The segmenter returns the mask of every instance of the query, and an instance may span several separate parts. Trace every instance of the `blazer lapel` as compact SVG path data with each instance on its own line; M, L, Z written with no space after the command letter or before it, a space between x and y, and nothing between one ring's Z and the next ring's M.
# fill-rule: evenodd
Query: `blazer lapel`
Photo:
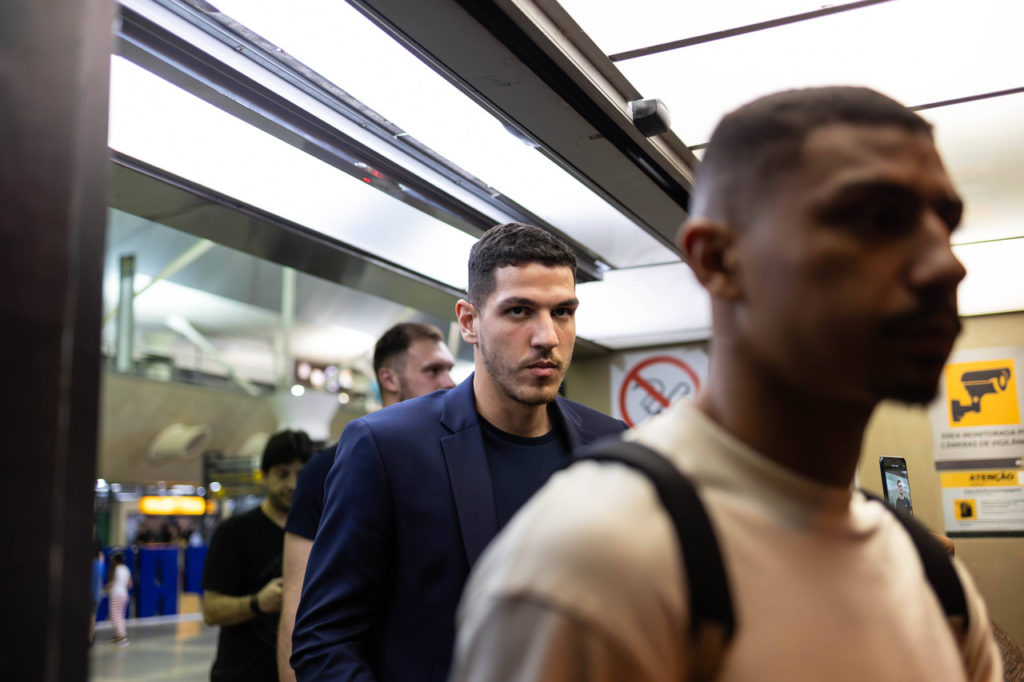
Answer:
M553 407L548 413L559 423L555 426L560 428L567 441L567 445L570 453L585 444L589 441L582 432L582 427L581 420L578 414L570 410L565 408L564 399L559 397L552 403Z
M458 386L450 390L446 396L441 423L454 433L441 441L467 559L471 567L497 532L498 525L491 478L475 407L471 376Z

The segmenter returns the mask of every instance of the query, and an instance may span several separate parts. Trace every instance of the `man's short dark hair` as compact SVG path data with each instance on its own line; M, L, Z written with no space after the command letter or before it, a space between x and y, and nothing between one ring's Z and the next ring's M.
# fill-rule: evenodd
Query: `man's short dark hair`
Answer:
M496 287L495 271L501 267L538 263L550 267L569 266L575 279L577 268L576 256L565 243L551 234L537 227L520 223L508 223L493 227L486 231L471 249L468 268L468 299L476 308L481 308Z
M820 87L784 91L759 98L726 115L716 127L699 168L691 213L728 222L737 228L742 226L758 208L760 198L770 195L776 182L800 161L804 141L815 129L834 123L875 126L897 126L931 136L931 125L899 102L866 87Z
M405 353L414 342L424 339L443 343L445 339L441 332L433 325L415 322L407 322L394 325L379 338L375 346L373 361L375 375L382 367L391 365L398 357Z
M305 464L313 454L314 446L308 435L304 431L296 430L285 430L272 435L268 440L263 452L261 462L261 470L264 474L276 465L288 465L296 461Z

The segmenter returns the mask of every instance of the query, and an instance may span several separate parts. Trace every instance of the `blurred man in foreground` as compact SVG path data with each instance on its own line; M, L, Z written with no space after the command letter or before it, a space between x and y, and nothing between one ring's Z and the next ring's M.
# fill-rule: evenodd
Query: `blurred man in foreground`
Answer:
M452 680L664 681L708 679L706 671L722 682L827 680L831 682L999 681L1000 665L984 604L966 571L954 564L966 598L967 631L946 617L907 528L891 510L851 488L865 426L876 405L886 398L919 405L930 401L959 328L955 290L966 272L951 250L951 235L961 219L962 203L936 151L929 124L894 100L863 88L816 88L766 96L725 116L709 142L692 197L691 215L678 234L678 246L712 300L714 350L706 388L694 402L679 402L626 436L662 455L691 481L706 509L724 561L737 626L727 647L729 629L690 628L690 595L703 595L704 585L683 581L682 561L693 547L679 547L672 523L647 477L621 464L582 461L552 479L489 548L466 588ZM925 531L925 539L947 569L949 562Z

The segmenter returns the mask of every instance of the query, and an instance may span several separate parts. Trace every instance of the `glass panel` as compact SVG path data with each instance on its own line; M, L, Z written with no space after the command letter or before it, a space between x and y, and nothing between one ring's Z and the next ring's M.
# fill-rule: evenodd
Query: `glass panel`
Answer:
M338 0L303 0L284 4L274 0L217 0L217 8L290 54L461 168L478 177L597 253L602 260L617 267L678 261L677 256L545 156L512 135L496 119L345 2Z
M673 130L689 145L706 142L721 115L759 95L787 88L836 84L868 85L912 106L1021 86L1021 65L1024 61L1024 45L1017 35L1024 19L1024 4L985 0L969 3L946 0L903 0L623 62L618 66L644 96L662 99L673 113Z
M215 244L166 277L153 282L165 268L198 243L198 238L137 216L110 209L104 282L105 321L102 339L104 354L112 357L116 344L114 311L118 303L120 256L127 254L136 256L134 290L141 293L134 299L135 359L138 371L145 373L145 357L154 356L169 359L181 378L224 384L225 366L229 366L242 378L271 392L286 372L278 360L282 329L282 266ZM372 381L371 352L378 336L398 320L417 319L434 324L447 334L449 321L426 315L380 297L295 272L295 311L291 334L292 356L323 365L351 366L365 375L364 387ZM185 320L215 348L219 360L199 348L179 331L174 319ZM471 349L466 348L464 359L471 358Z

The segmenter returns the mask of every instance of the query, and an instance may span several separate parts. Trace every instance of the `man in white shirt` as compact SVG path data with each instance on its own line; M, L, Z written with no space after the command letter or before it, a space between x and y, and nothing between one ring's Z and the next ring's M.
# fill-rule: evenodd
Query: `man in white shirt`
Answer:
M707 147L692 197L691 216L679 233L677 245L712 299L713 347L708 385L694 403L678 403L626 436L660 452L691 479L706 507L723 554L738 626L716 677L723 682L817 680L860 682L1001 680L1000 664L983 602L966 571L955 565L967 599L968 629L962 634L951 629L910 537L891 510L851 489L864 429L875 406L885 398L918 405L930 401L959 328L955 288L966 273L950 248L963 207L936 151L929 124L893 100L864 88L817 88L762 97L723 118ZM467 586L460 609L453 680L632 682L695 680L687 599L701 585L684 586L681 555L671 523L647 478L620 464L583 462L552 478L486 551Z

